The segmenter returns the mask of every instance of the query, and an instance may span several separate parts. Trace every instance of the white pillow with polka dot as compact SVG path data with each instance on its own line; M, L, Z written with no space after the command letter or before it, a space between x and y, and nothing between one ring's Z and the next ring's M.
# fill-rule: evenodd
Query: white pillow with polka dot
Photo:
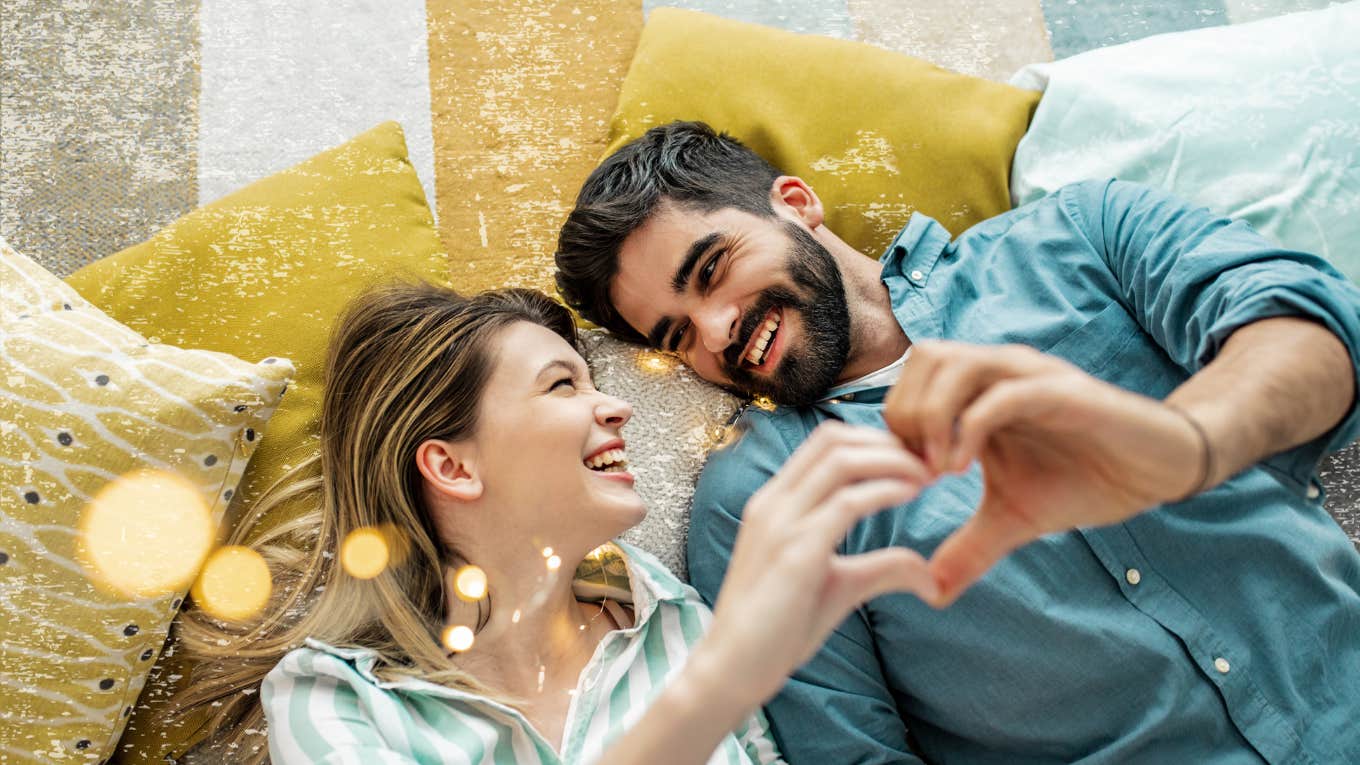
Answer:
M636 488L649 510L643 522L621 535L622 539L653 554L682 579L687 580L685 549L691 503L697 478L710 450L721 441L742 400L736 396L699 378L693 371L672 358L617 339L598 329L580 332L582 349L598 389L631 402L635 414L622 431L629 471L637 477Z
M110 757L192 577L214 539L216 525L294 370L285 359L267 359L255 365L228 355L153 344L84 301L74 290L0 240L0 707L0 760L7 762L102 761Z

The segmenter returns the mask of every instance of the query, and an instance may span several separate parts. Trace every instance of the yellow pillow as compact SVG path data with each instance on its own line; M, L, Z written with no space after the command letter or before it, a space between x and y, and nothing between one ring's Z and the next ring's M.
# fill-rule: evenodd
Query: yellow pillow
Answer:
M952 72L914 58L860 43L787 32L681 9L657 8L650 15L622 90L606 156L651 127L677 120L698 120L733 135L784 172L805 178L824 201L828 228L862 252L877 258L916 209L939 221L953 234L1010 208L1008 178L1012 158L1041 94Z
M335 317L352 297L372 284L405 277L447 284L448 263L398 124L390 121L319 155L184 216L149 241L92 264L69 277L68 282L90 300L140 332L164 342L223 351L246 357L285 356L297 366L296 378L271 423L271 437L254 455L227 518L238 518L261 492L315 449L327 342ZM203 734L192 722L170 729L164 718L165 700L188 671L178 655L158 665L120 747L124 762L162 762L166 755L177 757Z
M111 755L187 588L212 543L214 529L242 475L252 448L260 442L293 368L279 357L251 364L229 355L153 344L80 298L75 291L0 240L0 753L5 762L101 761Z

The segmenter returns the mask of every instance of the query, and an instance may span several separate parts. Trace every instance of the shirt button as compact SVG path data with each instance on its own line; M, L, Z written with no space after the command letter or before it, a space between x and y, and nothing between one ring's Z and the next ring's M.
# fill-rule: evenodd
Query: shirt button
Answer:
M1230 664L1226 658L1219 657L1214 660L1214 665L1217 671L1222 674L1227 674L1231 668Z
M1128 583L1135 586L1139 584L1141 580L1141 574L1136 568L1131 568L1126 571L1125 578Z
M1306 493L1307 498L1311 500L1319 498L1320 491L1316 484L1311 483L1307 486Z
M919 270L913 270L910 274L911 280L918 282L924 278L924 273Z

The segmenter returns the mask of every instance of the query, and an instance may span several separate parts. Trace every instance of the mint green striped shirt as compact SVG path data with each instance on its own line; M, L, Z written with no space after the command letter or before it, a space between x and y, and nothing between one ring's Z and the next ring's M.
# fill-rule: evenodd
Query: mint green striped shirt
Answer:
M622 543L615 543L621 552L616 572L627 577L627 587L608 587L608 565L598 564L592 573L578 569L575 588L582 599L608 591L612 598L633 603L634 625L607 634L580 675L566 719L561 751L555 751L519 712L489 699L421 680L381 681L373 672L377 656L367 649L334 647L313 639L287 655L264 680L261 693L269 730L270 757L274 765L306 763L442 763L510 765L596 762L614 738L635 723L684 661L708 627L712 615L694 589L684 584L650 554ZM710 765L759 765L782 762L759 711L740 729L724 738L710 759Z

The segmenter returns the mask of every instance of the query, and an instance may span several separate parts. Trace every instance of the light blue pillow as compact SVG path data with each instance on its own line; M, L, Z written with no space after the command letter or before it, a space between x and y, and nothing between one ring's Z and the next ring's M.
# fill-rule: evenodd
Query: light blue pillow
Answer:
M1159 186L1220 213L1248 221L1255 229L1285 246L1323 255L1354 281L1360 282L1360 1L1246 24L1162 35L1024 68L1012 78L1012 84L1046 91L1014 158L1011 191L1017 205L1032 201L1072 181L1110 176Z

